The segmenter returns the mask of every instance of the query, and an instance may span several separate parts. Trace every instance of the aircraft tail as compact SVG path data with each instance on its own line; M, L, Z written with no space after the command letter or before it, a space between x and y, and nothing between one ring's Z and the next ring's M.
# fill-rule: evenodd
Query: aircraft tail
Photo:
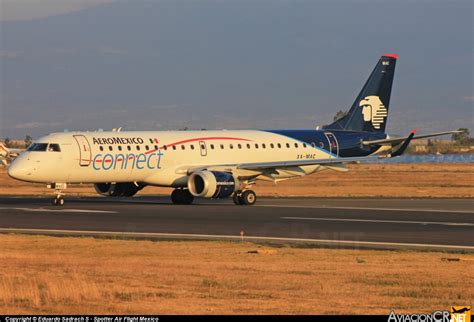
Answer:
M0 143L0 156L6 157L7 156L10 154L10 150L1 142Z
M380 59L357 97L349 111L346 115L329 125L323 128L327 129L357 131L380 132L384 134L386 126L389 108L390 99L395 67L398 56L397 54L384 54Z

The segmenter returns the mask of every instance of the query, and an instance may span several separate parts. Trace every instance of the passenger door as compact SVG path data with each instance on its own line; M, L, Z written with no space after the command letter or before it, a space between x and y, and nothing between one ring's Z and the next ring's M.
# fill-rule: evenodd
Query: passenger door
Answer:
M338 157L339 152L339 148L337 140L334 134L332 133L327 132L325 135L328 140L329 146L329 152L333 153L331 157Z
M84 135L74 135L74 137L78 145L79 151L79 162L80 166L88 166L91 164L92 160L92 156L90 144Z

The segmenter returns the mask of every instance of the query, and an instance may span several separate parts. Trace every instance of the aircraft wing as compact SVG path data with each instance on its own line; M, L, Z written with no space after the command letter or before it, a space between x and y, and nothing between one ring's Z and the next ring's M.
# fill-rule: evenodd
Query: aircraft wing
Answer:
M13 148L14 149L9 149L9 154L12 155L17 155L24 151L25 151L25 149L21 149Z
M25 149L12 148L8 148L4 146L4 144L0 142L0 156L6 157L12 155L16 156L25 150Z
M6 148L0 141L0 165L6 166L10 162L17 157L20 153L24 151L24 149L16 149Z
M363 146L364 145L388 145L393 146L397 145L401 143L409 137L398 137L396 138L382 139L378 140L366 141L362 141ZM445 135L459 133L463 133L463 131L455 130L457 131L440 132L427 134L415 136L411 139L419 139Z
M346 163L354 163L364 161L371 161L380 159L385 157L375 156L369 156L367 157L359 157L337 158L320 159L304 160L298 160L269 162L251 163L238 164L236 167L238 169L251 170L258 170L273 169L293 167L303 166L318 165L338 165Z
M340 166L346 163L354 163L363 161L376 160L384 158L379 156L369 156L367 157L339 158L322 159L300 160L277 161L273 162L242 163L240 164L221 164L184 167L177 169L177 173L185 173L189 175L195 172L203 170L231 172L239 176L256 176L266 172L271 172L277 170L285 170L302 166L323 165L334 168L341 171L347 171Z

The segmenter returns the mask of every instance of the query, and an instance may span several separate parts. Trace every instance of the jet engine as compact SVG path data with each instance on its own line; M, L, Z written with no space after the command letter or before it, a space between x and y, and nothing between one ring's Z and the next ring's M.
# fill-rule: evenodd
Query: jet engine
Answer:
M129 183L102 183L94 184L94 187L97 193L105 196L118 197L130 197L134 195L145 186L137 183L131 182Z
M203 170L194 173L189 176L187 185L190 193L195 197L212 198L227 198L235 191L239 189L240 184L238 179L234 178L232 174L225 172Z

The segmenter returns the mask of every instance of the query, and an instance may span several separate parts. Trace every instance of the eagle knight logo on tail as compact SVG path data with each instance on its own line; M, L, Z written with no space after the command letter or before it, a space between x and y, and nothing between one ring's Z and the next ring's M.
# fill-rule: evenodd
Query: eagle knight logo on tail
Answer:
M387 108L385 107L383 103L378 96L368 96L360 101L359 106L362 107L362 112L365 123L370 121L375 129L380 129L380 125L384 122L384 118L386 118L388 114Z

